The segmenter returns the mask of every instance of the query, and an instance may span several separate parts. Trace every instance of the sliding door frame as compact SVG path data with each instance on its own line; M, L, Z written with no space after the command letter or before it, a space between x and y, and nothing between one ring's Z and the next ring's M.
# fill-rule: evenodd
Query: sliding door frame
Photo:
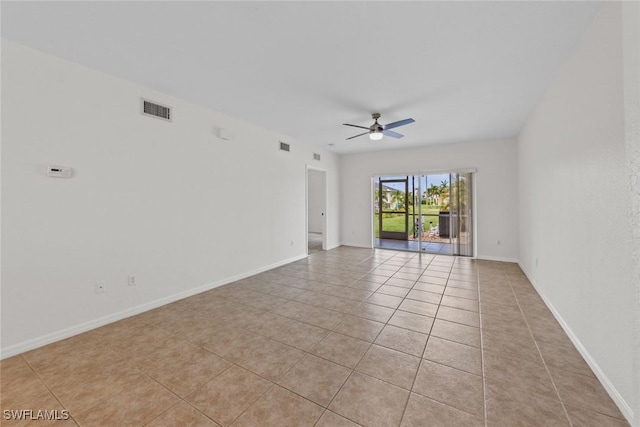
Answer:
M394 236L399 236L401 235L405 238L397 240L408 240L409 228L408 219L409 215L408 208L408 190L409 176L407 176L402 179L395 177L392 179L385 179L380 176L379 183L378 205L379 211L379 232L380 238L394 239ZM405 196L404 207L404 212L394 211L384 211L383 194L383 187L384 183L404 183L404 192ZM384 222L383 213L396 214L404 214L404 224L405 232L398 232L384 231L383 226Z
M445 174L454 175L452 174L472 173L471 199L472 235L472 255L468 258L476 258L478 241L477 236L478 232L477 221L477 190L478 186L477 179L477 168L454 168L452 169L433 169L409 172L391 172L377 173L370 175L370 225L371 247L376 249L375 240L375 214L374 203L376 184L375 180L403 176L415 176ZM419 239L420 248L423 240ZM450 183L450 195L451 193L451 181ZM421 215L421 203L419 209ZM420 192L420 199L423 196ZM422 250L417 253L424 253ZM422 190L419 185L420 191Z

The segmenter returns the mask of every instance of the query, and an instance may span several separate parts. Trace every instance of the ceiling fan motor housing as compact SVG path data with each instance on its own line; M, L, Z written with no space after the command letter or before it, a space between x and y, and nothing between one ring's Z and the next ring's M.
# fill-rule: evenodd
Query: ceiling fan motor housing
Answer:
M391 129L406 125L415 122L415 120L411 118L397 121L384 125L379 124L377 120L381 117L380 113L372 113L371 115L375 122L369 127L358 125L349 124L345 123L344 125L368 130L369 131L347 138L348 140L369 134L370 139L375 140L382 139L383 135L389 136L393 138L402 138L403 135L389 129Z
M375 122L370 127L370 131L373 132L382 132L383 130L383 126L378 123L378 119L381 117L380 113L372 113L372 118L373 118Z

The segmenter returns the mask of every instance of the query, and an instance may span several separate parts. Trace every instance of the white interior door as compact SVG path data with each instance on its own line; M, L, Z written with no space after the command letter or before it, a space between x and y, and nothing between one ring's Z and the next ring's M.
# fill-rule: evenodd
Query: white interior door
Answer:
M307 236L308 240L307 244L308 250L315 248L314 243L321 238L321 249L325 251L327 247L326 230L326 202L327 194L326 171L307 167Z

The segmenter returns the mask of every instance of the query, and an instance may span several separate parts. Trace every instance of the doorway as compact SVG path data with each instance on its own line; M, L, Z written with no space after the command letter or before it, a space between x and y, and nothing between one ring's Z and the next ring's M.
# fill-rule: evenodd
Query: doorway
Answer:
M307 218L306 222L307 240L307 253L311 254L325 250L327 249L326 229L326 202L327 196L326 171L307 166Z
M473 226L472 205L473 189L472 184L473 172L465 171L448 171L400 176L375 176L373 196L374 246L380 248L463 256L473 256Z
M376 214L378 234L381 239L400 240L408 240L409 232L409 212L407 204L409 191L409 177L396 177L384 178L380 177L378 181L378 186L376 200L379 209Z

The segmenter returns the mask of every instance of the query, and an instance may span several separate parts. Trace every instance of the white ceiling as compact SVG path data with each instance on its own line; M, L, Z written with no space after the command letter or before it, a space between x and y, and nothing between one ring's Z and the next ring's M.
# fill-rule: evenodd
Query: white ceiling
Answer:
M600 7L602 2L403 2L397 1L299 2L2 2L2 36L53 54L159 90L301 140L342 153L516 136L526 119ZM413 116L417 123L394 129L406 135L402 140L371 141L365 136L349 141L344 139L360 132L341 123L371 125L370 113L381 112L383 124Z

